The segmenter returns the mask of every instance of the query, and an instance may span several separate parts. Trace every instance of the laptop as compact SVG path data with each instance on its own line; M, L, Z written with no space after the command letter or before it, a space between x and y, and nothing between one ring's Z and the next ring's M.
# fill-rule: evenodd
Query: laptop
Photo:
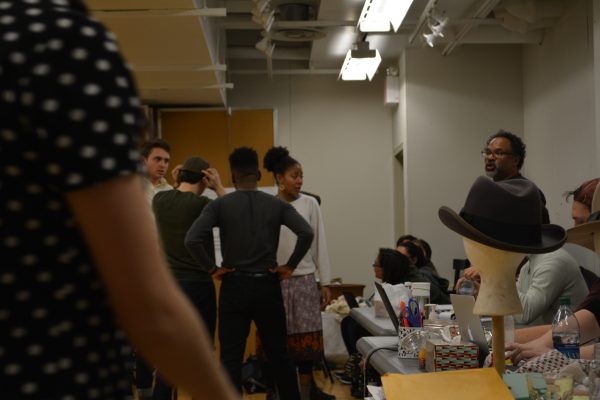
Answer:
M481 352L487 353L489 349L480 316L474 314L473 311L475 301L474 296L466 295L450 294L451 301L461 335L462 340L468 340L478 345Z
M381 298L390 319L397 333L399 332L399 325L400 325L398 316L396 314L387 294L384 288L379 282L375 282L375 286Z
M348 291L342 291L342 295L343 295L350 309L359 307L359 305L353 293Z

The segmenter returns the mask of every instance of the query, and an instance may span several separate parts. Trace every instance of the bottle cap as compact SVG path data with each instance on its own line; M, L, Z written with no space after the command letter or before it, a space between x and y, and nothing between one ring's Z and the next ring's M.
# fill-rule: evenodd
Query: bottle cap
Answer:
M430 295L430 291L431 283L429 282L413 282L412 285L412 290L413 296L428 296Z
M560 297L559 300L559 305L569 305L570 307L570 297Z

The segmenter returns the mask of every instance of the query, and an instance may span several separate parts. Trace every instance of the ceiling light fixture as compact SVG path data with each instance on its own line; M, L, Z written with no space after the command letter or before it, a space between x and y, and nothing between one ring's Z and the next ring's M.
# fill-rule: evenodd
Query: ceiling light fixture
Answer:
M436 14L435 9L432 9L427 19L427 24L431 33L422 33L425 41L430 47L434 47L438 39L444 37L444 30L448 23L448 16L440 16Z
M381 62L381 57L377 49L371 50L370 51L368 42L360 42L355 44L355 48L348 51L339 75L338 78L345 80L367 80L371 81L376 72L378 67Z
M271 29L275 19L275 10L271 6L271 0L253 0L254 6L251 11L252 15L252 21L261 26L265 30L263 31L269 32Z
M397 32L411 5L414 0L366 0L361 13L358 24L360 31L365 32L386 32L390 30L390 24L395 33Z
M267 36L255 44L255 48L263 53L268 57L271 58L275 47L275 44L272 43L270 37Z

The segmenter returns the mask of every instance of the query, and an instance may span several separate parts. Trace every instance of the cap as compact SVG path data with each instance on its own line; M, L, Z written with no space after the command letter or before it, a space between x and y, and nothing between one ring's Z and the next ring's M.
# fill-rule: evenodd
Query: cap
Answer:
M570 307L570 297L564 296L566 297L560 297L559 300L559 305L569 305Z
M202 171L210 167L209 163L204 159L198 156L192 156L185 160L184 163L180 170L193 172L198 173L202 173Z

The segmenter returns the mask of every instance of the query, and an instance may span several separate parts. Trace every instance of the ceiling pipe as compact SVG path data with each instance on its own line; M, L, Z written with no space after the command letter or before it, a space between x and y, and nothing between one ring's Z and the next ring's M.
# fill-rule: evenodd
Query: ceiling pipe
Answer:
M180 64L164 65L146 65L132 64L131 67L134 71L139 72L175 72L173 71L182 72L191 72L214 71L227 71L227 65L225 64L199 65L195 64L189 65Z
M450 54L462 40L476 25L476 23L468 23L463 25L450 43L448 43L442 52L442 55L446 56ZM489 14L498 4L501 0L483 0L477 7L471 17L477 19L485 19Z
M103 19L122 18L144 18L167 17L196 17L200 16L205 17L227 17L227 10L224 8L205 8L203 9L195 9L182 11L177 9L172 9L122 10L93 10L93 14Z
M339 75L339 69L279 69L272 71L272 75ZM268 70L256 69L249 69L247 70L230 70L228 74L245 75L267 74Z
M325 21L318 20L314 21L275 21L271 30L285 29L322 28L337 27L356 26L356 21L348 21L344 20L336 21L331 20ZM245 18L234 19L230 16L225 20L220 22L220 26L229 30L243 30L254 29L258 30L262 29L249 19ZM492 20L470 19L453 19L448 21L448 25L457 25L471 22L483 25L500 25L502 21ZM404 21L398 31L413 31L417 26L419 22L415 20L411 21ZM373 34L397 34L397 32L390 31L388 32L370 32Z
M189 83L183 86L162 85L158 86L145 86L142 88L140 88L140 91L150 91L157 90L161 91L172 90L201 90L224 89L234 89L234 83L223 83L210 85Z
M310 49L306 48L287 48L279 47L272 53L272 58L275 60L295 60L304 61L310 59ZM237 59L264 59L265 54L253 48L239 47L233 47L228 49L227 56L228 60Z

